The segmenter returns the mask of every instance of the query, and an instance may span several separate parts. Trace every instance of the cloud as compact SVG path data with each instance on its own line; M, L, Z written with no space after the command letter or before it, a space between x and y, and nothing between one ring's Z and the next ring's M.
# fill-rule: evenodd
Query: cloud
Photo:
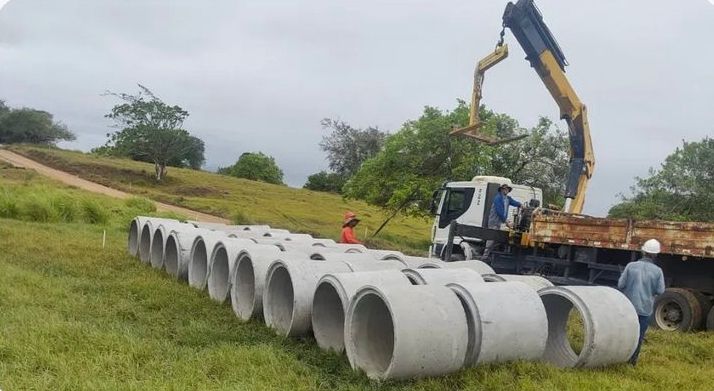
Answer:
M14 106L31 106L51 111L79 135L77 141L66 146L86 150L104 142L109 123L103 116L117 101L100 95L104 90L134 92L138 82L148 86L167 102L180 105L191 113L186 128L206 141L208 166L228 165L245 151L262 151L275 157L291 185L301 186L306 176L327 166L318 144L323 133L318 122L324 117L340 118L356 126L374 126L395 131L404 121L417 117L425 104L450 109L458 98L469 97L474 61L492 49L498 36L504 2L363 0L241 1L226 0L200 1L12 0L0 13L0 95ZM714 33L714 8L705 1L672 2L665 0L607 1L572 4L554 0L537 2L571 64L567 73L583 101L588 105L597 165L588 195L587 212L603 215L618 193L626 191L635 175L644 175L684 139L695 140L712 133L709 114L714 97L710 66L714 61L709 39ZM541 114L556 119L559 111L509 34L511 58L487 75L484 103L498 111L509 113L526 126L533 126Z

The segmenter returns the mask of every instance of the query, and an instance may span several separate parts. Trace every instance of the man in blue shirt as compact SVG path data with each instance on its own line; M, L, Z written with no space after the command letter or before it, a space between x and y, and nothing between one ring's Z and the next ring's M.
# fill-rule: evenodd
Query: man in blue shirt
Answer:
M508 194L512 191L512 187L507 184L502 184L499 188L499 190L493 201L489 215L487 228L495 230L500 230L502 225L506 224L507 227L512 228L512 224L508 220L508 206L521 207L521 203L511 198ZM496 244L496 242L492 240L488 240L486 243L482 259L486 260Z
M643 244L642 248L643 256L640 260L627 264L618 281L618 289L622 291L632 303L638 315L640 326L640 335L637 347L630 360L630 364L635 365L638 359L642 342L649 324L650 317L653 312L654 296L661 295L665 290L664 277L661 268L654 264L654 261L661 250L661 244L655 239L650 239Z

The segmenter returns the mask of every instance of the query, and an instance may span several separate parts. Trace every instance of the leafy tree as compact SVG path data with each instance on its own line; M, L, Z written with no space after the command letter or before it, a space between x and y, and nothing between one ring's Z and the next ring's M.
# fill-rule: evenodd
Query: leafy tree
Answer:
M303 188L311 190L329 192L336 193L340 193L346 181L342 175L325 171L321 171L309 176Z
M223 168L219 168L218 172L222 174L259 181L276 184L283 184L283 172L277 165L274 158L259 152L253 153L247 152L242 154L234 165Z
M419 119L406 122L398 132L388 136L383 150L374 157L364 162L361 168L345 185L345 195L391 210L395 214L400 211L413 215L427 215L432 191L440 187L447 180L468 180L477 175L492 175L508 177L517 183L522 183L543 189L546 203L557 203L563 190L567 171L568 153L566 136L547 119L541 119L537 126L529 130L521 129L513 118L481 108L480 114L484 125L481 130L501 138L511 137L525 133L529 136L522 140L498 146L489 146L466 139L448 136L453 126L465 126L468 122L468 106L460 100L455 110L446 112L427 106Z
M386 134L375 127L369 127L366 129L357 129L352 127L345 122L326 118L321 121L322 129L331 129L332 131L329 135L324 136L320 144L321 149L327 153L330 169L344 178L349 178L357 172L364 161L377 154L381 149L385 139Z
M635 185L631 187L632 196L628 197L623 196L621 203L612 207L609 212L610 217L621 218L646 219L657 219L681 221L691 221L714 222L714 153L714 139L708 137L698 142L685 142L666 158L664 162L658 170L650 169L649 178L636 178Z
M168 166L200 168L204 161L204 145L203 141L189 134L182 126L189 113L177 105L171 106L165 103L157 97L146 87L139 85L140 91L138 95L133 95L122 93L107 93L121 99L124 103L115 105L106 117L115 121L118 131L108 134L109 140L103 147L97 148L92 152L130 157L135 160L144 161L154 163L157 181L161 181L165 177Z
M54 121L52 114L47 112L28 108L12 109L7 106L4 101L0 101L0 144L25 143L53 145L62 140L71 141L76 139L75 135L63 124Z

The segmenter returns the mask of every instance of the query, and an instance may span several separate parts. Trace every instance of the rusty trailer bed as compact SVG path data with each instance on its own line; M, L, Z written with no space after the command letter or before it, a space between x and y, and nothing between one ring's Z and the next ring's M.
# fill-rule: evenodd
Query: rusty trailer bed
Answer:
M638 251L644 242L649 239L654 238L662 242L662 253L692 257L714 258L714 224L708 223L647 220L639 221L623 219L612 219L573 214L543 209L533 213L529 235L531 242L561 244L610 249L614 249Z

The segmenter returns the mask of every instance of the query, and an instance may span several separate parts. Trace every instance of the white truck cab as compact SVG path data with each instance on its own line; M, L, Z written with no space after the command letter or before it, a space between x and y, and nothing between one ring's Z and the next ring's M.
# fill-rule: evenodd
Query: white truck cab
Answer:
M432 229L432 244L429 251L431 256L440 257L449 235L449 224L454 220L461 224L486 228L493 200L502 184L507 184L514 189L508 196L526 205L533 199L538 200L542 205L543 199L541 189L529 186L513 184L509 178L490 176L476 176L471 181L449 182L433 194L432 207L435 217ZM455 255L467 259L475 259L485 244L480 239L455 237L453 250ZM509 220L512 220L517 208L510 207L508 211Z

